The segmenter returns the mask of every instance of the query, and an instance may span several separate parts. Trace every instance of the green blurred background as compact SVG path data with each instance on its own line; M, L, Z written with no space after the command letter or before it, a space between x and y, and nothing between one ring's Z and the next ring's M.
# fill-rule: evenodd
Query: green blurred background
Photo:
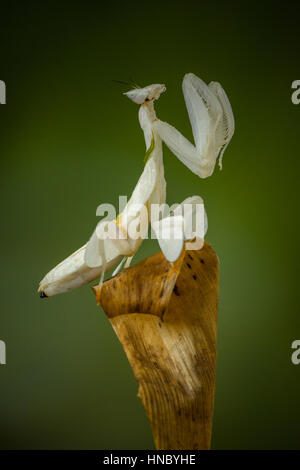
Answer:
M236 133L224 156L223 169L206 180L199 179L187 169L165 148L164 156L169 204L198 193L204 198L209 220L207 240L211 242L221 261L217 381L212 448L217 449L259 449L300 448L299 435L300 405L299 397L300 367L291 363L291 342L300 337L298 286L298 192L300 107L291 103L291 81L300 79L299 60L298 10L295 2L144 2L34 2L1 4L0 77L7 84L7 104L0 107L1 205L1 293L0 338L7 343L7 365L0 367L0 448L154 449L151 431L137 395L137 385L124 353L103 311L95 306L95 298L88 287L43 301L37 296L37 285L44 274L88 239L97 221L94 210L102 202L117 203L119 194L130 194L143 168L144 142L137 118L138 107L121 94L126 88L111 81L133 79L142 86L159 82L167 84L167 91L155 106L159 117L174 125L190 138L191 131L180 86L184 73L193 72L206 81L219 80L230 97L236 120ZM136 262L159 249L154 241L146 241L136 257Z

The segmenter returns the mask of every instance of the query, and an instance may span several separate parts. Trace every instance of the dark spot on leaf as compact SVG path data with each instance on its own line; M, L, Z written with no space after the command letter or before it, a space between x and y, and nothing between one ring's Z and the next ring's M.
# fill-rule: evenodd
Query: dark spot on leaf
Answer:
M192 269L191 265L188 263L187 264L188 268L191 269Z
M202 259L200 259L200 262L203 264L205 264L205 261Z
M197 280L197 278L196 274L193 274L193 279L196 280Z
M175 294L175 295L180 296L180 294L177 286L176 283L173 290Z

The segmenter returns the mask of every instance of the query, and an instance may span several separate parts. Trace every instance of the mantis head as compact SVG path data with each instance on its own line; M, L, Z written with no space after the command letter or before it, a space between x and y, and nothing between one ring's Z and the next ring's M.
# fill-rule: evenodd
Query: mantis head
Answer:
M124 94L134 102L141 105L142 104L146 102L151 101L157 100L160 96L160 94L167 90L164 84L153 84L143 88L135 88L125 93Z

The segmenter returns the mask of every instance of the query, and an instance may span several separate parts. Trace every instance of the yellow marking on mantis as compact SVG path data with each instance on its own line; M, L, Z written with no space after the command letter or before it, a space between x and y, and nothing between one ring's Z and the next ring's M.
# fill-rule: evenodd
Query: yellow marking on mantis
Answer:
M154 139L154 135L152 131L152 137L150 146L146 152L144 159L144 163L146 164L151 154L154 149L155 143Z
M118 214L117 219L118 220L114 221L119 229L120 229L122 233L126 238L127 236L127 232L125 228L123 227L122 222L122 214Z

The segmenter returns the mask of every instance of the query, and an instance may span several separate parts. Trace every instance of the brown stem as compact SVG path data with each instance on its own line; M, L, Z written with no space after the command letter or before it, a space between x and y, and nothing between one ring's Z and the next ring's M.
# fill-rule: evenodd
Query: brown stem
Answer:
M151 425L155 443L157 449L209 449L211 440L216 364L216 347L219 270L218 258L209 244L205 243L200 251L184 251L179 259L172 265L159 253L122 272L117 276L105 282L101 291L101 304L113 327L124 349L139 385L138 395L144 406ZM95 287L96 295L99 288Z

